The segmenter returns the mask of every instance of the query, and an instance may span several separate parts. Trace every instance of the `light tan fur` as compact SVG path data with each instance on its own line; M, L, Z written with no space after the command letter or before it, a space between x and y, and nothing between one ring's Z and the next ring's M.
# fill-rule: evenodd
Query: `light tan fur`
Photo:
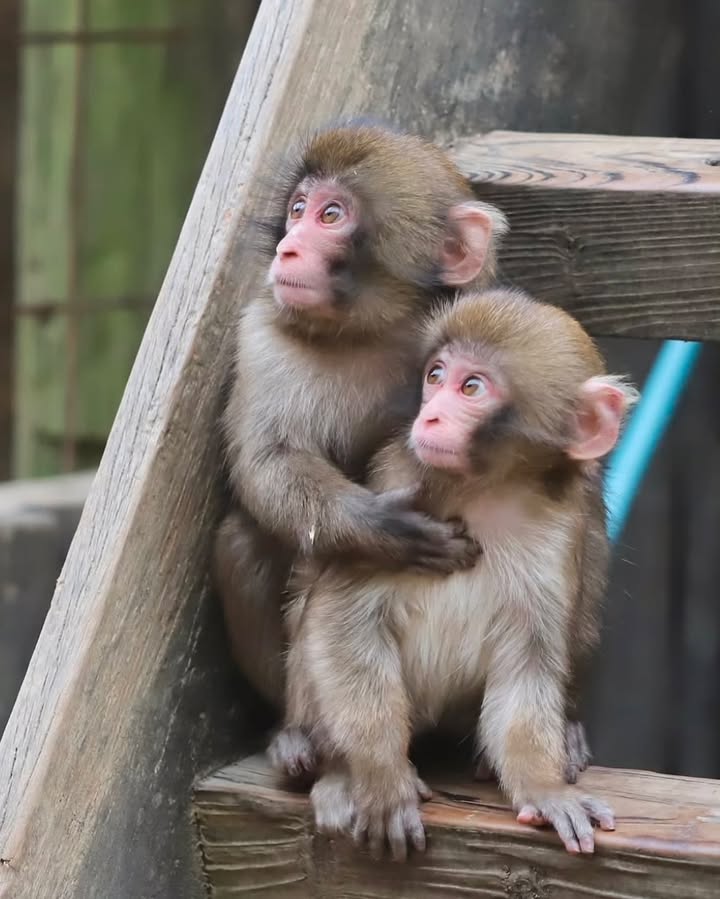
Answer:
M235 660L254 686L279 708L283 705L285 635L282 614L289 572L297 559L362 558L382 567L424 566L434 570L451 570L470 563L474 550L458 529L412 510L407 496L377 496L363 484L369 459L413 414L421 356L418 327L445 283L447 295L460 283L483 285L492 277L496 243L507 227L503 214L475 200L470 185L442 151L421 139L367 126L343 126L312 135L278 179L275 211L266 228L272 236L272 254L287 231L288 205L299 185L339 184L357 209L357 226L341 255L327 260L326 294L331 297L319 312L281 304L268 284L240 312L234 370L222 423L233 506L219 529L214 549L214 572Z

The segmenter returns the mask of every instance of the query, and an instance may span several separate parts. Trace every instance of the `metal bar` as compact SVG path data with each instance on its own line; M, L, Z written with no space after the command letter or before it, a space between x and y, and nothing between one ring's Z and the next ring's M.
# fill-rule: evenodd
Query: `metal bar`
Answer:
M701 343L672 340L664 343L645 382L640 400L617 447L610 458L605 480L605 499L608 512L608 533L611 541L616 542L621 534L645 473L674 413L679 398L692 373L702 347Z

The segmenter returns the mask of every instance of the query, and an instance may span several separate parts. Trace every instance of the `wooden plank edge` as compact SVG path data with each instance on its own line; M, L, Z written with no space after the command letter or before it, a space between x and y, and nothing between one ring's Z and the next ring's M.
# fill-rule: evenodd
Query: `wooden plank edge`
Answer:
M618 854L679 862L688 862L720 868L720 807L715 806L720 798L720 781L715 781L626 769L615 769L593 766L582 776L580 790L595 793L621 809L614 832L596 831L596 851L605 854ZM429 831L449 829L486 836L500 836L522 844L543 845L564 852L553 830L528 826L518 823L509 805L493 785L470 783L447 789L430 778L434 798L423 805L423 820ZM309 798L305 792L293 789L275 779L263 755L252 755L197 780L193 792L193 802L196 808L220 813L248 805L265 814L276 804L279 814L287 813L306 818L312 830ZM636 778L641 781L656 780L660 791L681 798L688 788L709 787L709 793L717 792L714 803L702 804L695 801L674 802L649 796L647 802L656 812L655 820L674 834L668 838L623 831L623 822L635 829L643 827L643 821L652 821L637 802L634 808L632 798L625 808L617 801L632 794L631 781ZM673 810L679 806L698 810L697 820L705 818L717 829L717 840L709 841L689 838L687 822L671 823ZM260 772L260 777L254 777L251 771Z
M607 135L493 131L472 135L454 142L448 146L451 156L474 184L492 184L497 187L508 188L523 186L546 190L641 191L667 193L720 194L720 140L700 140L676 138L632 137Z

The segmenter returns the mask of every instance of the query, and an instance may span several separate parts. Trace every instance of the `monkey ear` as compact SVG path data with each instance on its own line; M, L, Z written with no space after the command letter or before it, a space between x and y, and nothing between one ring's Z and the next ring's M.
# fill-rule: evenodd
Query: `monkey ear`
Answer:
M575 439L567 449L567 453L570 458L581 460L600 459L611 451L617 442L625 415L629 408L638 398L638 392L620 378L608 376L590 378L581 387L579 409L577 413Z
M478 277L486 263L493 236L493 231L497 223L484 204L467 202L452 207L449 213L449 219L451 234L446 238L442 253L441 263L443 271L443 281L447 286L458 287L466 285Z

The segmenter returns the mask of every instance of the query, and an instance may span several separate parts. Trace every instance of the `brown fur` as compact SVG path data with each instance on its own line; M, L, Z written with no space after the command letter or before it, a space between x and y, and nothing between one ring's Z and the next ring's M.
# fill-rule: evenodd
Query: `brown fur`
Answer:
M239 321L234 379L223 423L231 488L241 511L231 512L219 530L215 548L215 573L236 661L254 685L271 701L282 706L284 633L282 622L283 590L293 563L297 558L362 557L387 568L413 564L448 571L471 562L474 550L455 528L413 512L408 496L378 497L361 484L369 458L414 413L420 360L417 325L442 289L441 256L446 238L462 239L450 222L454 207L473 201L468 183L437 148L417 138L368 127L346 127L319 133L306 143L279 183L277 218L269 227L276 243L284 234L288 201L299 182L333 178L349 189L360 206L360 227L350 243L337 281L337 302L330 316L321 319L278 307L267 288L244 307ZM493 274L494 241L506 228L503 216L491 207L479 204L494 224L494 235L476 282L482 283Z
M434 317L426 329L426 349L459 346L477 360L497 366L510 386L510 416L487 438L481 426L470 440L482 448L468 474L425 468L400 436L376 456L370 483L377 492L420 484L416 507L438 519L461 518L485 552L474 568L445 577L376 571L366 566L332 563L320 569L310 561L297 575L298 596L290 611L290 678L297 678L288 708L289 724L312 731L323 756L333 760L333 790L321 779L312 791L319 824L332 830L353 827L357 838L367 836L377 852L387 837L396 856L403 857L408 843L421 848L418 792L407 754L411 734L444 723L461 727L475 714L477 750L482 751L518 810L554 825L570 851L592 851L592 818L612 827L612 814L602 802L575 793L564 784L568 693L578 663L597 639L597 607L604 585L608 554L597 462L570 459L583 387L589 379L606 378L601 358L585 331L566 314L515 291L492 291L467 296ZM635 398L632 388L623 388L628 405ZM347 780L343 787L339 779L343 762ZM549 479L563 486L548 490Z

